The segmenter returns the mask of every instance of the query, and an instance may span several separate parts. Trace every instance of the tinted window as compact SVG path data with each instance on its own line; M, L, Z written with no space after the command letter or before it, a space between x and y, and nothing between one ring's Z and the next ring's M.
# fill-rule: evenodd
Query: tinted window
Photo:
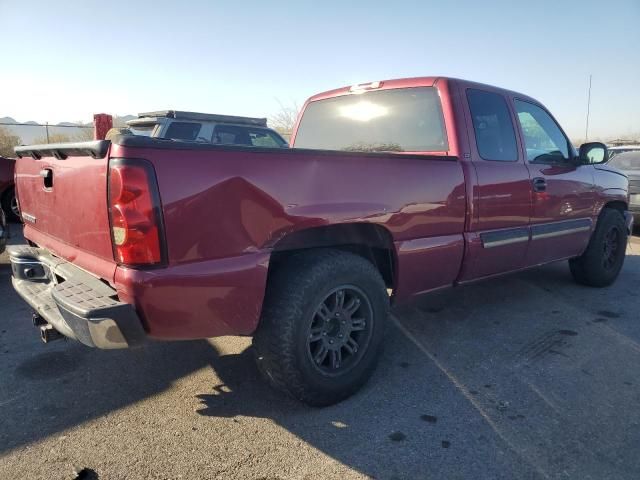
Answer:
M478 90L468 89L467 94L477 146L480 155L484 160L514 161L518 159L517 147L514 128L507 104L503 96L495 93Z
M251 131L250 134L251 142L253 146L262 147L268 147L275 148L282 147L285 143L279 138L271 132L266 130L261 131Z
M271 147L276 148L281 147L286 144L280 137L271 131L266 129L255 128L232 125L217 125L215 128L212 141L214 144L233 145L240 145L262 147Z
M540 107L531 103L519 100L515 100L515 106L520 124L524 137L525 146L528 160L533 163L562 163L569 160L569 146L568 141L556 123L548 113Z
M448 147L439 95L434 87L421 87L367 92L362 94L346 95L312 102L306 107L295 138L295 148L305 148L357 151L395 151L436 152L447 151Z
M181 122L171 122L164 136L164 138L180 140L192 141L196 139L200 130L201 126L199 123Z

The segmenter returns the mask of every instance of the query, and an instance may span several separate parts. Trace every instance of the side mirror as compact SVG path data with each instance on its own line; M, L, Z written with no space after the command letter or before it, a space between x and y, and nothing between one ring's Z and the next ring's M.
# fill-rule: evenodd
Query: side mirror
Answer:
M579 157L581 164L597 164L606 162L608 159L608 153L606 145L600 142L590 142L581 145L579 151Z

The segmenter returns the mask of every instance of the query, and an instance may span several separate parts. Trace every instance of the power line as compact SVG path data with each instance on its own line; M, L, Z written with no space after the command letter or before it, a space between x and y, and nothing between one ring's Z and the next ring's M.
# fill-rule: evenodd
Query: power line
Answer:
M57 125L47 124L25 123L18 123L0 122L0 125L11 126L29 126L34 127L57 128L81 128L92 129L95 127L92 125Z

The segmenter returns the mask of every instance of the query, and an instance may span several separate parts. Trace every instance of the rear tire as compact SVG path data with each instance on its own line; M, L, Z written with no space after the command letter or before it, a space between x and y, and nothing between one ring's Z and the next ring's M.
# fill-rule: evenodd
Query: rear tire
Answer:
M569 264L572 275L577 282L586 285L596 287L605 287L610 285L616 280L623 265L626 254L627 237L628 237L624 218L619 211L605 207L599 218L595 230L585 251L581 256L570 260Z
M377 269L367 260L357 255L336 250L324 249L297 254L284 261L270 276L260 324L253 340L258 368L272 386L311 406L327 406L345 399L357 391L371 376L379 355L389 308L389 299L383 279Z
M17 200L14 187L7 189L2 196L1 202L1 206L5 214L8 221L19 221L20 217Z

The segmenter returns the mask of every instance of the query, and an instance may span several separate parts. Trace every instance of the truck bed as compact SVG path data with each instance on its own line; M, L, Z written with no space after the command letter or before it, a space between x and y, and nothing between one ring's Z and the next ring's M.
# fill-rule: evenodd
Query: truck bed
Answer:
M37 218L35 223L26 221L25 236L32 242L115 286L122 301L135 301L150 335L165 338L194 338L233 333L250 334L257 324L265 286L269 255L294 233L328 225L377 225L395 244L399 277L395 294L401 297L451 284L460 270L464 247L463 235L466 207L464 175L457 157L448 156L220 146L123 135L98 146L69 145L18 147L17 175L24 212ZM109 158L147 158L155 169L162 205L168 255L160 276L158 271L117 266L111 253L106 203L107 188L106 173ZM47 192L38 173L45 168L53 169L54 187ZM420 267L428 257L434 257L428 276ZM192 307L184 311L175 309L186 298ZM161 315L144 315L151 309L165 313Z

